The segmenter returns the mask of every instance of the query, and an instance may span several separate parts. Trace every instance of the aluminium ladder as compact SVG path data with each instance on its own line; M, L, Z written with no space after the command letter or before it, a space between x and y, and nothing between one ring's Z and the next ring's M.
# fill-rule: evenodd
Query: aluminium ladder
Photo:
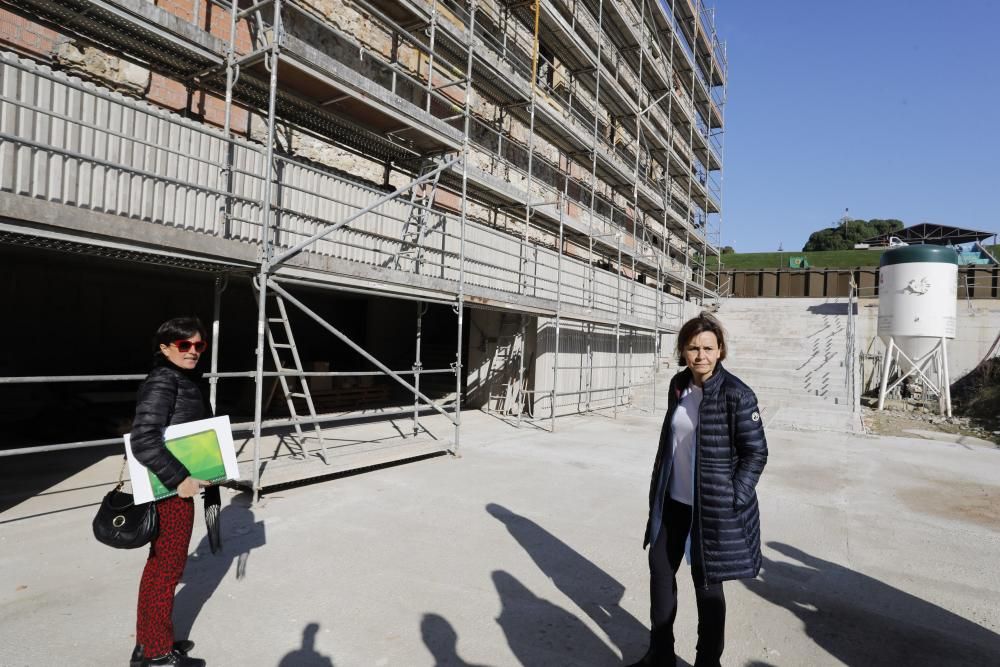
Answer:
M299 439L300 452L292 453L303 457L307 452L305 445L305 435L299 422L300 418L295 405L295 399L305 400L309 416L313 419L313 425L322 453L321 457L325 463L329 464L327 452L321 428L317 420L317 413L292 332L285 303L280 295L268 291L267 298L276 302L278 316L266 318L266 337L276 371L279 373L278 380L284 394L288 411L294 423L295 432ZM295 371L299 380L299 391L293 391L288 383L288 371ZM289 352L294 367L289 368L283 365L282 354L285 350ZM284 334L284 342L277 340L272 326L280 324Z
M423 254L423 245L440 177L442 171L437 171L431 180L417 187L412 188L410 194L410 211L402 231L400 249L395 257L393 268L406 270L405 258L410 260L410 269L415 273L420 273L421 266L424 261ZM423 176L438 167L437 163L433 160L425 160L421 168L419 176Z

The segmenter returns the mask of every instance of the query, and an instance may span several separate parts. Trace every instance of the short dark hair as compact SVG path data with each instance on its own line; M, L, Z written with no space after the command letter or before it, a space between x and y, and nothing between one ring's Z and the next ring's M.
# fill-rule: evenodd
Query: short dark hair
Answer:
M174 318L162 323L154 336L153 343L154 352L159 351L160 344L167 345L175 341L187 339L199 333L203 340L207 340L206 330L199 318L191 316Z
M686 361L683 352L690 341L701 333L710 332L716 336L720 350L719 361L726 359L725 332L719 320L709 313L704 311L697 316L685 322L678 333L676 349L679 366L686 366Z

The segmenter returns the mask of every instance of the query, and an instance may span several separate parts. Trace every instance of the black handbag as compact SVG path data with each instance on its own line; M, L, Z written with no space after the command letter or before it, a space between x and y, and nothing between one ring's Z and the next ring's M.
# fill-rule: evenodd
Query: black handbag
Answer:
M124 467L124 463L116 486L104 496L97 513L92 522L93 532L96 539L104 544L115 548L126 549L138 548L150 543L158 533L158 517L154 501L137 505L133 502L133 495L122 491Z

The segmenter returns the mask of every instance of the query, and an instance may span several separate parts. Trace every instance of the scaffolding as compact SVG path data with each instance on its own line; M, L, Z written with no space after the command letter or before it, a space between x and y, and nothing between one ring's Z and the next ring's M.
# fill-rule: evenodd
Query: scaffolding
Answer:
M223 101L221 129L164 112L152 105L123 97L9 52L0 54L7 119L0 124L0 197L29 220L44 215L31 207L83 207L178 228L219 240L213 252L197 252L181 240L151 252L140 237L113 241L73 228L42 232L36 227L0 229L2 242L57 248L72 244L101 257L127 252L134 261L164 261L217 274L211 373L213 406L220 379L252 376L255 386L253 422L235 425L254 434L252 488L259 492L263 430L294 426L301 454L325 454L321 427L345 416L318 414L305 388L310 377L380 373L413 395L413 434L420 432L420 413L438 412L454 425L448 451L459 453L463 389L463 315L468 307L494 309L519 318L521 343L516 380L505 389L505 412L518 420L546 418L554 431L558 411L573 402L582 411L609 406L614 413L659 369L661 334L677 331L687 301L709 303L719 298L719 257L727 63L711 11L698 0L340 0L319 3L308 0L192 0L191 15L183 18L141 0L0 0L0 4L142 63L149 70ZM393 370L297 298L293 291L304 286L416 301L416 357L411 369ZM258 299L256 365L252 371L218 371L219 297L229 275L253 276ZM294 346L285 308L293 307L369 361L377 372L307 372L298 358L290 369L280 365L276 347ZM419 326L427 303L449 304L456 313L455 361L446 368L423 368ZM551 373L548 388L529 388L525 377L532 369L524 347L528 317L542 318L551 330ZM382 184L352 180L296 152L311 141L382 168ZM100 109L88 116L25 92L24 78ZM278 377L291 418L264 419L264 385ZM420 389L421 375L454 374L455 390L449 401L434 401ZM80 192L85 171L96 191L95 173L116 187L99 203L65 195L71 180ZM73 171L73 177L30 182L40 165ZM651 339L650 363L634 364L636 336ZM9 454L115 443L114 439L1 452ZM0 383L70 381L65 377L0 377ZM565 364L567 325L583 350ZM318 448L310 453L302 426L314 426ZM578 374L577 390L563 387L567 371ZM288 341L275 341L270 325L284 327ZM306 400L307 414L297 415L294 400ZM32 114L30 128L9 118ZM227 22L209 19L211 7L223 13ZM594 363L598 355L612 355L613 363ZM280 316L269 315L268 302L276 302ZM131 375L91 379L142 379ZM276 370L264 369L270 353ZM63 130L39 132L41 124Z

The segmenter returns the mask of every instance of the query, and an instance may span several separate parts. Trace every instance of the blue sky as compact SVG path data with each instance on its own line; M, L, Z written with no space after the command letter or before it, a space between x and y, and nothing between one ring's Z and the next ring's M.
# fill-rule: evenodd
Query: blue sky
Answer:
M909 225L924 221L1000 232L1000 47L1000 0L960 0L948 3L919 0L812 2L781 0L717 0L716 25L727 45L730 75L726 116L722 243L742 252L800 249L812 231L834 224L848 207L853 218L899 218Z

